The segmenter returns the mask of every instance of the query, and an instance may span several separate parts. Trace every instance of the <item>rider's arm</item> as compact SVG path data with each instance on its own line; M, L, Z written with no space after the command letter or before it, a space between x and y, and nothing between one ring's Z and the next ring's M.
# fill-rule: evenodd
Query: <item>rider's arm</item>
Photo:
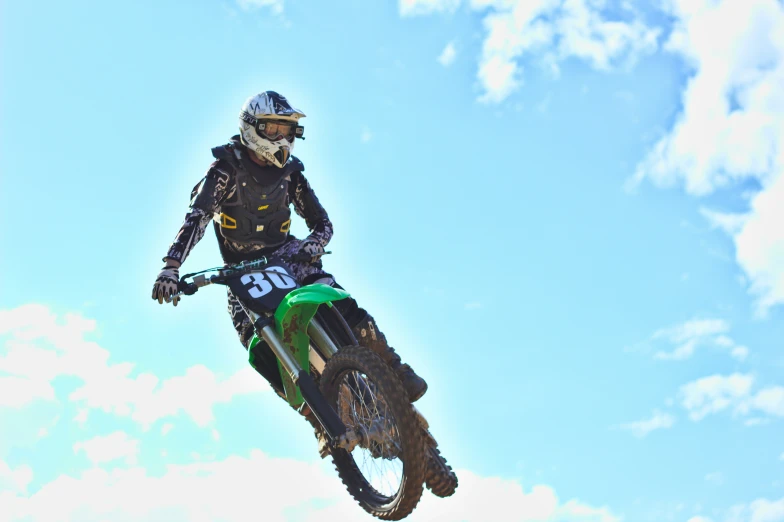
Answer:
M294 205L295 211L300 217L304 218L311 234L305 239L310 239L318 241L323 247L327 246L333 234L333 227L326 211L320 203L309 183L301 171L297 171L291 175L291 182L289 186L289 198Z
M192 190L189 210L179 231L164 258L165 263L178 266L185 260L193 248L204 235L206 228L214 214L218 212L221 204L235 187L231 184L231 169L222 160L216 160L210 167L205 176Z

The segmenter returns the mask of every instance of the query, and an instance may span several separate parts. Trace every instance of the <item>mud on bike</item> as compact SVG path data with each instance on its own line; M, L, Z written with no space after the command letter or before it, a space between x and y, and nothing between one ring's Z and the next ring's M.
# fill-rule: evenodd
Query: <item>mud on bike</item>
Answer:
M322 458L329 454L344 485L360 506L375 517L385 520L399 520L409 515L420 501L424 484L438 497L452 496L458 484L457 477L441 455L424 416L411 403L398 377L373 351L360 345L343 317L332 303L350 296L345 290L319 283L300 286L293 277L288 262L309 261L311 256L268 257L184 275L181 279L176 297L192 295L202 287L215 284L228 286L239 301L255 330L249 345L249 363L264 377L277 370L284 388L282 397L301 414L307 407L314 414L322 431Z

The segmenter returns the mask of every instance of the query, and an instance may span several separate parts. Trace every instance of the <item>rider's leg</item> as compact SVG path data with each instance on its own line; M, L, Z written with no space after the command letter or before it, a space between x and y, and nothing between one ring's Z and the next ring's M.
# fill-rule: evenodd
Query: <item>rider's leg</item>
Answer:
M254 348L255 362L254 369L268 381L277 395L283 400L287 402L275 355L269 348L265 341L261 340ZM229 312L241 342L247 349L254 332L249 319L231 290L227 288L229 301ZM314 434L318 442L319 454L323 458L328 454L327 437L322 427L309 407L305 403L299 412L314 429ZM289 263L292 273L300 284L304 284L303 279L313 274L322 274L331 279L322 282L328 283L332 278L319 267L304 263ZM280 255L290 255L296 252L298 247L298 241L292 241L274 253Z
M254 361L252 365L257 372L267 380L277 394L285 396L283 390L283 385L277 365L277 360L273 352L267 345L265 341L261 340L253 349ZM247 315L242 308L239 302L227 286L228 310L230 315L235 329L242 344L247 350L251 339L254 333L252 325Z
M408 395L410 401L414 402L421 398L427 390L427 382L416 374L408 364L403 364L400 357L387 342L385 335L381 331L373 317L357 304L353 298L349 297L335 302L334 305L343 316L360 344L369 348L390 366L400 379ZM332 287L343 288L333 280Z
M359 306L352 297L334 302L335 307L340 311L359 342L373 351L393 369L403 383L410 400L414 402L423 396L427 389L427 382L417 375L409 365L402 363L400 357L388 343L385 336L372 316ZM278 392L282 392L283 387L277 367L275 356L262 340L253 350L261 364L257 364L255 368ZM318 282L328 284L343 289L332 276L321 268L320 264L300 263L289 263L293 274L302 285ZM229 302L228 309L243 346L247 347L254 332L250 321L231 290L227 288ZM293 241L281 248L279 254L290 255L296 251L298 241Z
M387 343L386 338L379 328L373 317L357 304L356 300L349 297L334 302L334 305L343 316L354 335L361 344L369 348L388 364L400 379L406 391L410 401L414 402L423 396L427 390L427 382L416 374L408 364L403 364L399 356L391 346ZM319 267L312 265L307 265L308 274L301 278L301 284L324 283L343 290L343 287L336 282L331 274L325 272Z
M366 312L358 323L350 325L355 336L362 345L371 349L385 361L399 377L412 403L418 400L427 392L427 384L425 380L416 374L410 366L401 362L401 358L387 342L386 338L379 328L373 317Z

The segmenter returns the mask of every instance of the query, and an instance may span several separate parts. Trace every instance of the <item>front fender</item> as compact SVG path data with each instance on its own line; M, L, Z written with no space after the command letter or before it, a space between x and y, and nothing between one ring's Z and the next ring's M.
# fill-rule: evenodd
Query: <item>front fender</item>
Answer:
M280 324L292 310L302 306L315 305L313 312L307 320L311 319L319 305L326 303L331 306L331 301L341 300L350 296L350 294L344 290L335 288L329 285L323 284L312 284L298 288L290 292L279 305L275 313L276 322Z
M309 372L309 338L307 331L309 323L321 304L326 304L331 307L331 302L349 297L349 293L341 289L337 289L325 284L311 284L294 290L288 294L278 307L275 313L276 326L277 332L283 342L290 350L302 368ZM278 362L287 398L292 407L297 407L302 404L303 400L301 393Z

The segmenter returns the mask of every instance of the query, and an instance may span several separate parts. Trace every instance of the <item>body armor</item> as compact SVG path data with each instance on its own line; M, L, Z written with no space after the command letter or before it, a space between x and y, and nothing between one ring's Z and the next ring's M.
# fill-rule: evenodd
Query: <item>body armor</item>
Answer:
M246 157L234 146L222 146L212 150L214 157L228 162L234 169L236 188L233 195L220 205L221 213L214 217L221 236L233 242L269 247L279 246L285 242L288 237L291 222L288 195L290 176L292 172L304 169L302 163L293 156L281 170L275 167L252 169L259 171L260 175L254 175L244 163L252 160Z

